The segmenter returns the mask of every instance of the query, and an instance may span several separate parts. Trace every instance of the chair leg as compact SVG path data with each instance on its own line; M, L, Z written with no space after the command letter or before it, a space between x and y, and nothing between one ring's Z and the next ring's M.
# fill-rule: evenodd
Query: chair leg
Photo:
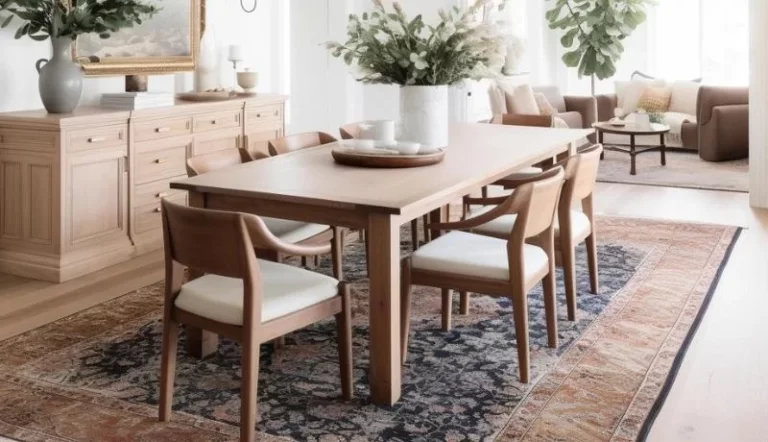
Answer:
M309 257L303 256L301 258L301 265L304 267L308 267L308 258Z
M170 420L172 412L177 349L178 345L178 333L179 329L178 324L170 318L170 311L164 315L163 324L163 337L161 363L161 374L159 398L159 420L165 422Z
M343 269L342 265L343 253L343 247L344 235L341 229L334 227L334 233L331 245L332 247L331 254L333 270L333 274L336 279L340 281L343 280Z
M590 277L591 292L594 294L599 294L598 260L597 253L596 241L594 232L586 238L586 244Z
M546 322L547 326L548 346L551 348L557 348L558 344L558 331L557 304L555 276L555 268L554 263L550 263L550 271L542 280L544 296Z
M368 238L367 233L364 237L365 252L366 264L366 275L369 276L370 274L370 251Z
M460 314L463 315L468 315L469 313L470 293L468 292L460 292Z
M313 257L313 266L315 267L319 267L320 259L320 257L316 255L316 256Z
M257 396L259 367L260 345L253 337L245 336L242 345L242 360L241 405L240 442L252 442L255 437L257 418Z
M353 397L353 369L352 346L351 312L349 287L346 283L342 283L340 287L340 294L342 298L342 311L336 315L340 370L341 378L342 396L344 400L351 400Z
M575 321L576 319L577 302L576 295L575 270L575 251L572 243L568 242L569 243L562 242L560 250L561 254L567 303L568 321Z
M441 310L442 312L441 325L443 331L449 331L451 328L452 300L453 290L448 289L442 289L442 306Z
M411 281L410 258L405 258L401 264L401 313L401 363L405 363L407 356L409 332L411 304Z
M431 239L431 233L428 227L429 221L429 216L428 214L423 216L423 228L424 242L426 243L430 241Z
M516 342L518 347L519 369L520 379L522 383L529 383L530 357L528 323L528 314L527 297L523 287L516 287L512 294L513 312L516 334Z
M274 339L270 342L273 344L275 350L285 347L286 343L285 339L285 335Z
M411 230L411 234L412 248L414 251L418 249L419 243L418 220L418 218L411 221L410 226Z

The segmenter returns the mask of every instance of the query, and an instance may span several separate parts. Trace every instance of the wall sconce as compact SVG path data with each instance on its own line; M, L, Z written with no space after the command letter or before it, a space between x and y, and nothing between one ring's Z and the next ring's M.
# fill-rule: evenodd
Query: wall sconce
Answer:
M258 0L253 0L253 4L252 8L247 8L245 5L245 0L240 0L240 3L243 10L247 13L250 13L255 12L258 6Z

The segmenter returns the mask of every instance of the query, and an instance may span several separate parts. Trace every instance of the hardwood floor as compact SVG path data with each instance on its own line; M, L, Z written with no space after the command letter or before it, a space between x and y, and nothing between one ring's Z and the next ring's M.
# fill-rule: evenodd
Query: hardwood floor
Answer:
M698 441L765 441L768 430L768 336L763 326L768 308L768 211L751 210L747 194L615 184L599 184L595 196L597 214L734 225L746 227L733 252L708 311L688 352L676 381L647 440L655 442ZM73 313L161 279L162 275L162 256L157 253L58 286L0 274L0 340Z

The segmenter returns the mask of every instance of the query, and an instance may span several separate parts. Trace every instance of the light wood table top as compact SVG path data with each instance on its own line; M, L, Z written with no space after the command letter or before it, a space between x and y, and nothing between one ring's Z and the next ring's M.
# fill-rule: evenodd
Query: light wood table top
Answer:
M358 168L336 164L331 156L332 144L304 150L217 171L172 183L171 187L204 193L222 194L292 202L318 206L368 210L399 215L407 214L418 205L450 194L470 186L480 186L491 183L515 170L551 157L556 150L566 151L568 144L592 133L592 129L562 129L523 127L482 124L460 124L452 127L444 161L434 166L406 169L380 169Z

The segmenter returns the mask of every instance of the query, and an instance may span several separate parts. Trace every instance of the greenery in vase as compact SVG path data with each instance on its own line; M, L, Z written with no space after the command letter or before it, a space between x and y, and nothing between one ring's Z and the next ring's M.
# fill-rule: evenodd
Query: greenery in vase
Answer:
M94 33L105 39L118 30L139 24L159 11L158 7L146 0L0 0L0 28L4 28L11 24L15 16L24 22L15 33L16 40L26 36L41 42L51 37L67 37L73 40L79 35Z
M348 65L354 65L359 73L359 81L372 84L423 85L452 85L467 79L477 79L497 76L501 72L506 52L504 37L491 25L477 20L490 0L480 0L467 9L454 8L448 11L439 11L441 21L436 27L425 24L421 15L409 20L398 2L393 2L393 11L388 11L380 0L373 0L374 12L360 15L351 14L347 31L348 39L345 43L333 42L326 43L327 48L333 56L342 58Z
M595 76L599 79L611 78L616 73L616 65L624 51L623 41L647 18L646 7L657 4L655 0L547 0L555 2L554 6L545 13L550 28L564 31L560 41L562 45L567 51L562 58L567 67L577 67L579 78L586 76Z

